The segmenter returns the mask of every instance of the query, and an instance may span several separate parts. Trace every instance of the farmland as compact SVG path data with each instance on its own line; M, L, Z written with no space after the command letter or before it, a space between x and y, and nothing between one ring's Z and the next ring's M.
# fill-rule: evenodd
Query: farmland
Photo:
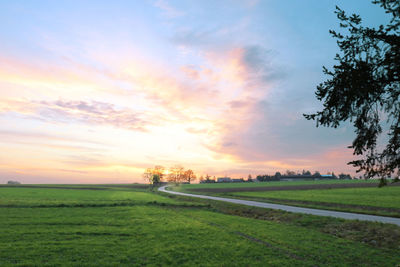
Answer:
M281 186L300 185L319 185L332 184L330 185L339 184L353 184L366 183L377 184L377 181L371 180L365 180L367 181L359 180L340 180L334 179L336 180L320 180L312 181L314 180L308 181L281 181L265 182L243 183L210 183L198 184L182 185L183 188L194 189L222 188L241 188L246 187L244 188L271 187Z
M246 192L232 193L233 195L241 197L247 197L255 199L279 201L280 200L290 200L287 202L296 203L303 203L303 206L313 206L313 202L315 202L314 208L318 206L323 207L326 202L326 206L332 203L331 207L335 207L335 205L343 210L345 210L346 205L350 207L349 211L356 211L364 213L379 214L384 215L389 214L393 216L400 217L400 187L388 187L386 188L355 188L326 190L311 190L297 191L291 190L285 191L263 192Z
M400 245L400 227L375 223L348 221L338 219L288 213L204 200L165 195L150 191L144 186L112 186L108 185L56 186L12 187L0 186L0 265L81 265L128 265L245 266L318 266L322 265L337 266L353 265L358 266L395 266L400 260L397 252Z
M297 206L362 213L386 216L400 217L400 187L398 183L381 188L377 188L377 183L373 181L351 181L329 180L327 181L312 181L280 182L246 183L226 184L226 188L221 184L184 185L176 188L177 190L199 194L205 194L259 201L292 205Z

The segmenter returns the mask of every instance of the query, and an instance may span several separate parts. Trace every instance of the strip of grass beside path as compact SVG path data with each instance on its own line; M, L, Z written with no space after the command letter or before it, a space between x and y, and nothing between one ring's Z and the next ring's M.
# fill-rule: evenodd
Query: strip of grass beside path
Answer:
M332 189L294 190L269 191L241 192L226 192L222 193L208 192L193 192L189 190L197 186L195 185L172 186L173 190L190 193L210 195L223 197L244 199L265 202L284 204L303 207L352 212L385 216L400 217L400 186L360 188ZM300 182L279 182L279 187L283 183L287 185L299 185ZM230 184L225 184L229 189ZM317 182L327 182L325 181L314 181ZM273 184L272 183L261 183L263 184ZM241 186L245 189L244 185Z
M346 211L357 212L387 216L391 216L400 217L400 187L385 187L381 188L355 188L339 189L317 190L290 191L260 192L239 192L224 194L241 198L245 198L259 201L292 204L298 206L302 206Z
M360 242L375 247L390 249L400 249L400 227L395 225L354 220L347 220L338 218L318 216L305 214L286 212L285 211L253 207L206 199L202 199L161 193L171 198L190 202L207 204L212 210L221 213L260 220L273 221L282 224L287 224L299 226L330 234L338 237Z
M188 189L215 188L227 188L256 187L279 186L307 185L330 184L346 184L369 183L376 183L378 186L378 182L375 180L341 180L335 179L337 180L325 180L293 181L283 181L261 182L252 182L230 183L215 183L193 184L183 184L182 187L184 189Z

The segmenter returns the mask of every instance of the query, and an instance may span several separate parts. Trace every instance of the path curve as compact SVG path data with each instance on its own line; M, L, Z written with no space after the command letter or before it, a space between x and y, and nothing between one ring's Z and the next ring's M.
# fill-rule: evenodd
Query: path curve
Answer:
M354 220L368 221L379 222L393 224L400 226L400 218L389 217L370 215L354 213L325 210L308 208L297 207L293 206L261 202L245 200L227 198L193 194L171 191L166 189L167 186L163 186L157 189L159 191L171 194L198 198L215 200L244 205L265 208L282 210L290 212L298 213L309 214L320 216L324 216L341 218L345 219Z

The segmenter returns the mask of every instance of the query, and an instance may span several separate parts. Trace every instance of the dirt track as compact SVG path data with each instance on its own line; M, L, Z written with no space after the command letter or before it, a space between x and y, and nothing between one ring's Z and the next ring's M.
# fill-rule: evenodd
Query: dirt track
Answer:
M326 189L350 188L361 188L372 187L376 187L379 185L376 183L363 183L349 184L326 184L304 185L299 185L277 186L253 187L229 188L204 188L188 189L189 191L198 192L211 192L218 193L239 192L245 192L268 191L272 191L295 190L303 190ZM394 184L390 184L387 186L400 186L400 183L396 183Z

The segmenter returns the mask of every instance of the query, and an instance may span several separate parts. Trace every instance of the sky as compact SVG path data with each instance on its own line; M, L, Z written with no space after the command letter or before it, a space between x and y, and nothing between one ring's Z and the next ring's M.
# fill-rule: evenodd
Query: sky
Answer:
M305 120L302 114L315 112L323 107L314 96L317 85L327 78L322 73L322 66L331 67L334 63L333 58L338 51L335 40L329 35L329 29L338 29L338 21L334 12L336 4L349 13L360 13L366 25L374 26L385 22L387 18L382 9L365 0L293 0L289 1L267 0L198 0L178 1L166 0L120 1L32 1L0 1L0 184L14 179L24 183L121 183L142 182L143 169L157 165L169 167L177 164L192 169L199 175L242 177L288 170L355 173L355 169L345 163L353 159L352 150L348 149L354 137L353 127L347 122L337 129L316 128L314 122Z

